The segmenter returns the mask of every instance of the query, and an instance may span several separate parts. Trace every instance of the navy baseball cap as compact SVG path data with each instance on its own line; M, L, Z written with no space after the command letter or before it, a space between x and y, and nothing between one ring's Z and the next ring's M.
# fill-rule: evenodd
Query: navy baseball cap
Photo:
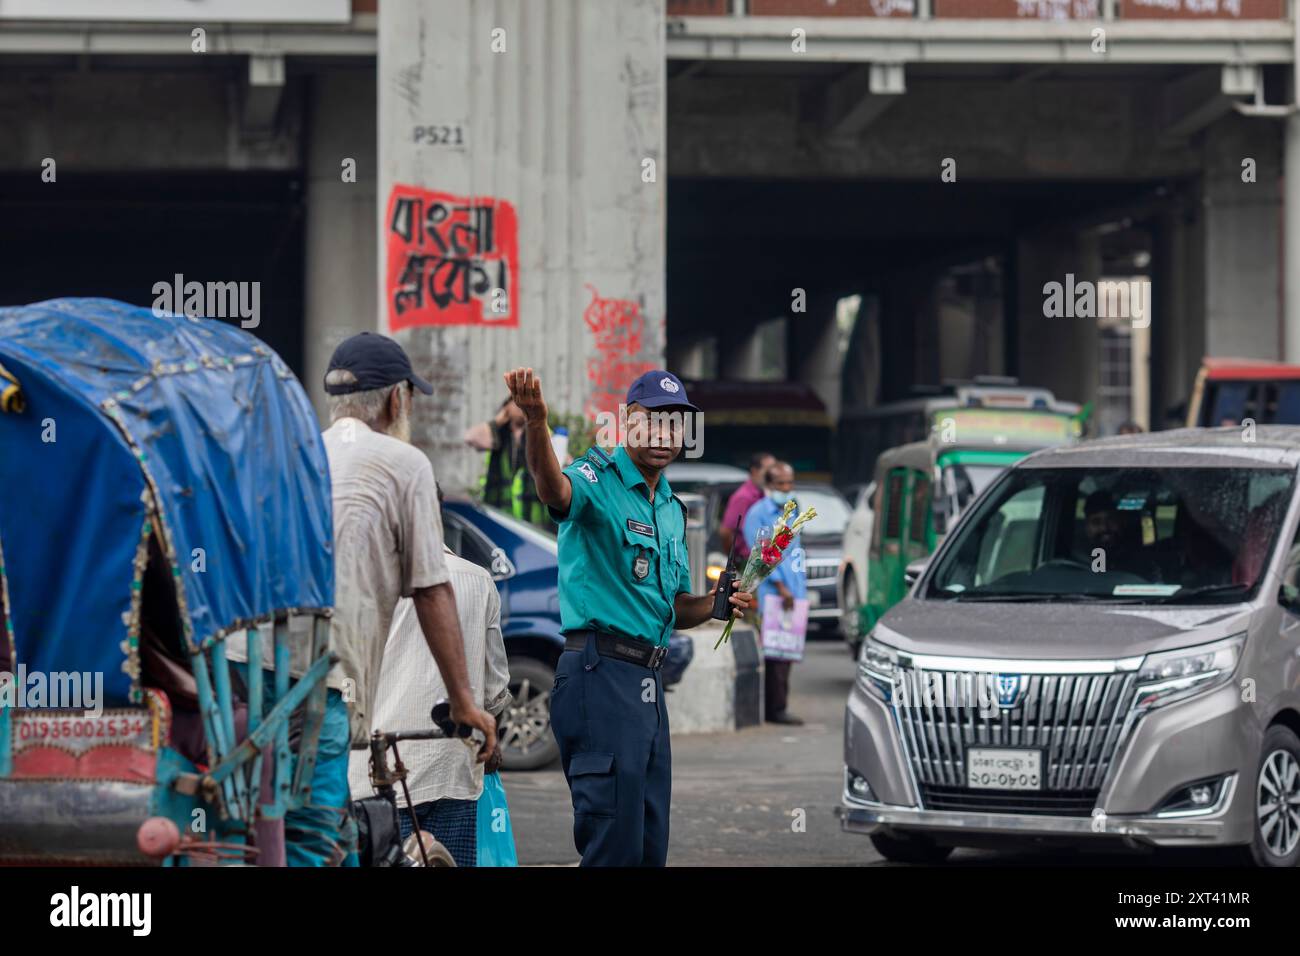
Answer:
M667 370L652 370L643 374L634 381L627 392L626 405L636 403L648 408L657 408L669 406L686 408L696 412L701 411L689 402L684 386L679 378Z
M406 381L426 395L433 394L433 386L414 373L408 356L397 342L385 336L370 332L362 332L340 343L332 355L327 372L339 369L350 371L357 378L355 383L333 385L325 384L327 394L336 395L382 388Z

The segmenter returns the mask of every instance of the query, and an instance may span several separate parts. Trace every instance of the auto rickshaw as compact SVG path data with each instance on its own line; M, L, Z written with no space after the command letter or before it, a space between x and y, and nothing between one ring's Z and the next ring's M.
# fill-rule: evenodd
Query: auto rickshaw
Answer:
M216 320L164 314L106 299L64 298L0 312L0 863L213 865L257 863L287 810L307 803L325 706L329 617L333 599L332 523L327 459L312 407L294 375L270 348L243 330ZM246 681L226 653L236 636L246 648Z

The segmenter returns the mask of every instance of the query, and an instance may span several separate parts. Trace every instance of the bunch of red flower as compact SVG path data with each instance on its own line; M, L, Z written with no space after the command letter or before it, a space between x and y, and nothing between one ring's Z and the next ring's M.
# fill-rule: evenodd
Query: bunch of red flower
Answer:
M757 584L769 575L781 561L787 548L802 525L817 515L815 509L809 508L791 523L790 519L797 507L793 499L785 505L774 531L766 526L758 530L754 547L741 576L740 589L751 593ZM735 619L734 611L726 624L715 649L729 638Z
M763 564L773 567L779 563L782 558L784 550L788 547L793 539L794 534L788 526L781 526L769 542L764 542L760 539L762 546L760 552L760 558Z

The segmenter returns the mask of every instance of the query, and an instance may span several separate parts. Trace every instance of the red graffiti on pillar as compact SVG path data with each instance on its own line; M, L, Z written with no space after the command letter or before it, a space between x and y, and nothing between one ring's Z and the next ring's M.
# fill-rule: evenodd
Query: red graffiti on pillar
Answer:
M412 326L445 325L473 325L518 327L518 232L515 208L504 200L488 197L465 197L399 184L392 189L387 206L385 292L388 328L393 331Z
M615 412L624 399L628 388L639 375L656 367L653 363L636 359L641 352L644 320L639 303L629 299L602 298L593 286L587 284L593 298L584 311L583 318L594 339L597 357L587 361L587 376L592 386L586 405L586 414L593 419L599 412Z

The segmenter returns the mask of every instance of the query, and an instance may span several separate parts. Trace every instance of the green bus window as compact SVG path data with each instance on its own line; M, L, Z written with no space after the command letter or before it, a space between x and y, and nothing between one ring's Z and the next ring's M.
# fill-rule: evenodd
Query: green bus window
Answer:
M908 537L911 542L923 544L925 540L926 522L926 517L929 511L930 483L926 477L919 473L914 473L913 482Z
M884 538L891 540L896 540L900 537L904 473L900 470L896 470L890 473L888 480L888 488L885 505L886 509Z
M876 486L871 504L872 518L872 548L878 551L881 541L883 529L882 510L885 488L885 482L879 481Z

